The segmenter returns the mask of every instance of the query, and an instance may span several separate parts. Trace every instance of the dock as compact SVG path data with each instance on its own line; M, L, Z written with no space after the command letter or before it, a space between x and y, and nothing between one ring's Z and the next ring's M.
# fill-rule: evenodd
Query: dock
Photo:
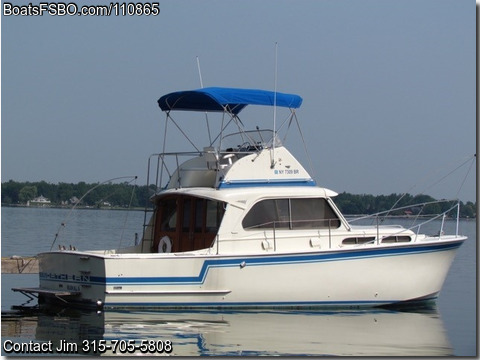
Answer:
M37 274L39 271L38 258L32 257L13 256L11 257L1 257L1 266L2 274Z

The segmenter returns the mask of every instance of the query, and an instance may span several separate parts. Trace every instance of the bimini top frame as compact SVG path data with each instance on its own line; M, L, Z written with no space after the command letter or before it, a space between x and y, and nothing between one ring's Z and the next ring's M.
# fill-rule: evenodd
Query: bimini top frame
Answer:
M173 92L162 96L158 101L160 108L167 113L167 123L170 119L178 129L196 150L201 151L173 119L170 113L173 110L182 111L212 112L222 112L223 116L219 132L215 139L212 140L208 118L206 116L209 139L211 147L219 138L221 146L224 131L232 121L237 125L239 132L245 132L244 125L237 115L248 105L259 105L289 108L290 112L290 116L285 120L283 124L290 123L295 116L295 110L301 106L303 99L299 96L294 94L290 94L254 89L229 88L219 87L210 87L201 89ZM273 150L275 147L275 143L278 130L275 129L275 122L271 142ZM163 152L165 152L166 126ZM225 124L225 115L230 118Z
M297 95L264 90L216 87L210 87L195 90L179 91L166 94L157 101L159 106L166 114L162 153L151 155L158 157L160 172L157 167L156 184L158 189L163 189L163 171L166 170L171 177L172 173L168 170L165 159L175 157L173 167L178 168L180 164L178 156L192 156L191 152L187 153L166 153L167 133L167 126L170 122L178 129L193 147L197 156L203 156L207 153L215 155L216 160L222 154L224 133L231 123L235 124L237 132L241 138L241 144L250 144L249 148L240 146L243 156L248 152L258 152L264 149L272 150L271 163L273 169L275 162L275 147L281 146L281 141L277 136L280 129L287 124L289 129L293 120L296 122L303 140L303 136L294 111L301 106L303 99ZM172 117L172 111L178 111L211 112L222 113L222 119L216 136L212 137L208 116L205 116L209 140L208 146L197 146L187 134ZM260 105L274 107L288 108L290 113L279 128L275 129L271 130L272 137L262 136L269 131L261 130L257 126L255 131L247 131L238 114L248 105ZM254 140L257 133L262 141ZM228 150L232 154L232 149L224 149L223 153ZM286 128L285 135L289 132Z

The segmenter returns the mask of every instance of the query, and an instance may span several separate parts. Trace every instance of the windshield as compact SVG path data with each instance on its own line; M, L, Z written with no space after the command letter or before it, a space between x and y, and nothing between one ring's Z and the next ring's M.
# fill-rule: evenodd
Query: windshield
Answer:
M273 131L268 129L262 130L256 130L241 132L230 134L224 137L221 144L222 149L225 149L233 151L252 150L259 150L263 148L268 148L272 146ZM281 141L276 135L275 140L275 147L281 146Z

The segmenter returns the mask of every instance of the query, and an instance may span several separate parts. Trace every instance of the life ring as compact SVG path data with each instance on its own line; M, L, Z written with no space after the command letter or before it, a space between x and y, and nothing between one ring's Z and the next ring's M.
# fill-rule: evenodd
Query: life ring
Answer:
M159 243L158 246L158 253L170 253L172 249L172 243L171 239L167 236L165 236L161 238Z

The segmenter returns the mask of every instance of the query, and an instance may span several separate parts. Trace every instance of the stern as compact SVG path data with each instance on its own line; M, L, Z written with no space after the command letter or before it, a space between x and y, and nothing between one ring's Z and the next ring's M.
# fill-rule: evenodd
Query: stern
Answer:
M38 290L39 303L62 303L63 305L82 306L96 308L102 308L105 297L105 262L102 257L98 257L88 253L73 251L60 251L39 254L39 292Z

